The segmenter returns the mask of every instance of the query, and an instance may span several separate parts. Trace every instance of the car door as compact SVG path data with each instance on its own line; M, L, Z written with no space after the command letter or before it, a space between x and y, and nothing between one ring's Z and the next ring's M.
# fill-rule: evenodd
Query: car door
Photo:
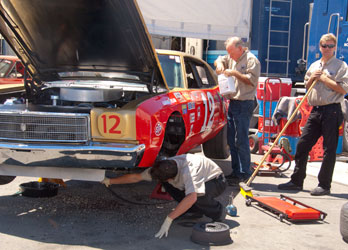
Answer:
M184 57L184 61L186 74L186 83L188 92L191 97L191 101L187 105L187 113L189 124L189 140L194 143L205 141L214 131L219 128L219 124L223 118L222 97L219 93L216 80L214 78L212 69L209 69L209 66L202 61L191 57Z

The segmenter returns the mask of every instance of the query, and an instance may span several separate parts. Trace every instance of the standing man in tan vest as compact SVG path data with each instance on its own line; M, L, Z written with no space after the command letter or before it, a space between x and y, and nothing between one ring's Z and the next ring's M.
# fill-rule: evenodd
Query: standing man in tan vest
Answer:
M225 96L226 98L230 99L230 102L228 112L228 142L230 147L232 164L232 174L226 177L230 184L237 184L242 181L246 180L251 176L250 163L249 129L250 120L254 109L254 101L261 67L259 61L248 49L244 47L242 39L238 37L231 37L226 40L225 44L228 54L224 56L220 56L214 63L217 74L223 74L228 77L234 77L236 92Z

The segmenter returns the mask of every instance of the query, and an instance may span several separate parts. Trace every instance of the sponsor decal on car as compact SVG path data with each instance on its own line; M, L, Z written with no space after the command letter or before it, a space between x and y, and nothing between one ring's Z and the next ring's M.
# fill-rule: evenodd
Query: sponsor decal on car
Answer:
M160 136L163 130L163 128L161 122L157 122L155 126L155 134L156 136Z
M183 92L182 94L186 100L191 100L191 99L190 95L186 92Z
M189 102L188 105L188 110L192 110L195 109L195 103L193 102Z
M177 99L180 101L184 101L184 99L181 93L177 92L175 92L174 95L176 98Z
M182 105L182 110L183 114L187 114L187 105L185 104Z
M171 104L171 100L168 98L166 98L166 99L162 101L163 106L170 105Z
M195 113L190 113L190 123L194 123L195 121Z

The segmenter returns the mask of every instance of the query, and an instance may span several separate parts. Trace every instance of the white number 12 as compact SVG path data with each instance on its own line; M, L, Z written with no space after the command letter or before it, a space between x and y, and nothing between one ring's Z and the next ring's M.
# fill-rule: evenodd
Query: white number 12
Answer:
M207 97L206 97L204 92L201 93L203 104L204 104L205 112L204 117L204 121L200 132L204 132L206 130L211 128L213 123L213 118L215 109L214 100L214 99L211 93L209 92L207 92ZM208 117L208 113L210 113L209 120Z

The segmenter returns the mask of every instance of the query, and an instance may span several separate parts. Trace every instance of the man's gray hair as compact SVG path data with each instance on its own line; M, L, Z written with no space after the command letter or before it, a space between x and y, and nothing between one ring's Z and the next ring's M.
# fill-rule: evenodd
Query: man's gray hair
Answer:
M244 47L244 43L242 39L239 37L231 37L227 39L224 44L226 45L224 46L227 46L233 44L234 44L234 45L236 48L240 46L243 47Z

